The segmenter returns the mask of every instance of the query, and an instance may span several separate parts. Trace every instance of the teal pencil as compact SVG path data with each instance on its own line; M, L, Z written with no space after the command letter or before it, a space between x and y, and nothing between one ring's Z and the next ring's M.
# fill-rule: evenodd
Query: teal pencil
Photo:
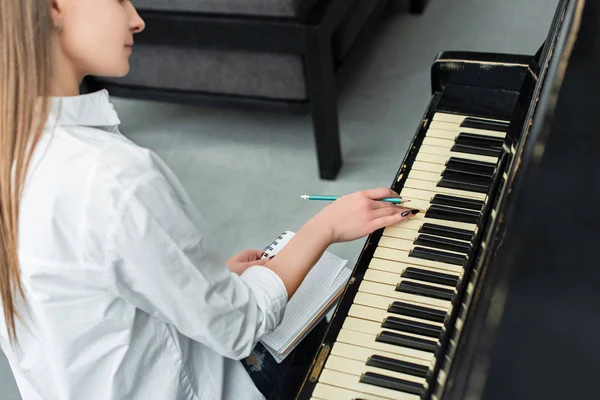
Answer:
M321 195L302 195L301 198L307 200L316 200L329 201L333 201L339 198L341 196ZM387 198L379 199L379 201L388 202L396 204L399 204L405 202L402 198L398 197L393 197L395 198Z

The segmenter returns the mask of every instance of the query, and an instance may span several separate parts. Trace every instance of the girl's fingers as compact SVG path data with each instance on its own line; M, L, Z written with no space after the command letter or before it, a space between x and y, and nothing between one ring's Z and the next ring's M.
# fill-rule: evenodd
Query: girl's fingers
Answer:
M260 259L262 256L264 250L253 250L255 258L256 259Z
M398 194L391 189L389 188L376 188L374 189L370 189L365 191L365 193L369 198L374 199L380 199L388 197L399 197Z
M388 202L377 201L373 201L371 207L371 209L389 208L396 209L410 209L405 206L392 203Z
M402 209L391 212L386 209L381 209L373 211L372 216L373 217L370 223L375 230L392 225L400 223L402 221L412 217L417 214L420 210L412 209Z
M375 209L370 212L370 219L373 220L386 216L390 216L393 215L398 214L404 211L404 210L396 206L397 207L382 207Z
M255 261L250 262L248 263L248 267L255 266L265 266L266 264L269 260L269 258L264 258L266 259L259 259Z
M371 211L371 215L372 215L371 219L375 219L380 217L392 215L399 214L406 216L416 215L419 211L418 209L412 209L391 204L391 207L380 207Z

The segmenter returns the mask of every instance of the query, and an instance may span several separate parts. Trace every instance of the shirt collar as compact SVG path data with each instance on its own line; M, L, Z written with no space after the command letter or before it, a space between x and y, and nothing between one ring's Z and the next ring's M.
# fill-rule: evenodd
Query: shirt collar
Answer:
M92 93L68 97L50 97L51 107L49 118L46 126L85 126L106 127L119 125L120 121L114 107L109 100L109 95L107 90L100 90Z

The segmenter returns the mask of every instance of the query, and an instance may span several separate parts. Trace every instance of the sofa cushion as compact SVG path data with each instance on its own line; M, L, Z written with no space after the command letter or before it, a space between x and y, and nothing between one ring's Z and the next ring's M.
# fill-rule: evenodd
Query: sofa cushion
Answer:
M299 56L237 51L197 49L136 44L130 59L130 73L122 78L97 78L110 82L156 88L238 95L286 100L303 100L307 98L305 88L302 60Z
M135 6L139 9L169 11L178 11L229 14L251 15L260 16L295 17L298 18L303 17L319 0L135 0Z

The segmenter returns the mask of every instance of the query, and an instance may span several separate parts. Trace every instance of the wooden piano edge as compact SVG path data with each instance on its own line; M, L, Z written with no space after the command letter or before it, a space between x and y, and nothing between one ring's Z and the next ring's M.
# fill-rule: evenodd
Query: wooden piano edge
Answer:
M463 51L444 51L437 54L431 68L431 83L432 93L443 92L446 86L450 84L465 84L465 82L472 81L474 76L479 76L482 80L476 84L481 87L500 88L511 91L517 91L521 90L519 80L515 78L520 75L531 74L537 81L536 68L531 67L531 56L512 54L504 54ZM478 74L478 70L485 70L486 74Z

